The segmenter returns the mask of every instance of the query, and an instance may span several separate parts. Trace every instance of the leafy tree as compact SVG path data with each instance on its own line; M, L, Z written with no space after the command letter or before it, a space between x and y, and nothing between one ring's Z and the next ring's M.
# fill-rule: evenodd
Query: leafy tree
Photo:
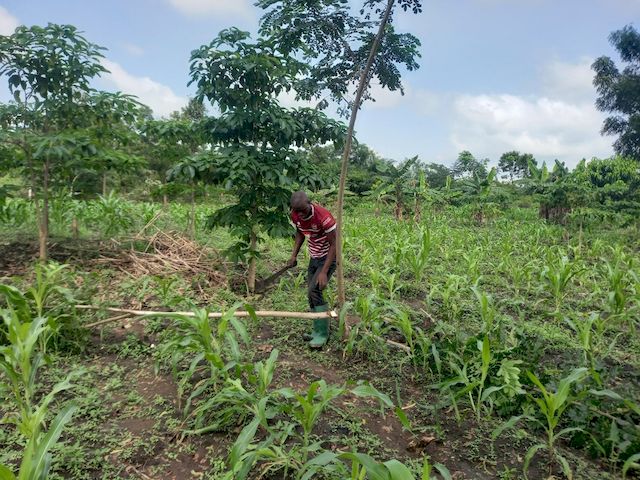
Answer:
M145 123L143 133L150 147L151 156L150 167L157 172L163 182L168 181L186 184L190 190L191 211L189 228L191 235L195 238L195 196L198 183L209 178L208 172L210 168L205 156L200 155L204 149L205 137L202 127L202 121L205 117L206 110L203 104L194 99L190 99L187 105L179 111L172 112L170 119L156 120L151 119ZM163 189L164 205L167 203L167 189L166 185Z
M535 166L537 163L532 154L522 154L517 151L511 151L503 154L500 156L498 167L501 172L508 174L510 181L513 182L514 178L520 178L529 174L529 162L532 162Z
M596 105L599 110L615 114L605 120L602 130L602 134L619 136L613 145L615 150L619 155L629 157L640 162L640 34L632 25L627 25L623 29L612 32L609 37L610 42L618 51L623 62L627 64L621 72L612 59L606 56L599 57L592 65L595 75L593 82L599 95L596 101Z
M417 13L421 10L420 2L413 0L364 0L359 14L353 14L351 5L343 0L258 0L257 5L265 10L260 27L260 33L273 39L282 53L299 55L311 67L306 75L300 78L296 91L300 99L320 101L320 106L327 106L329 100L336 102L342 115L348 116L354 101L350 94L360 83L360 75L369 57L387 5L391 5L388 18L393 17L395 7L399 6L405 10L410 9ZM375 100L370 94L368 87L371 79L392 91L403 90L398 64L410 71L417 69L420 43L416 37L407 33L397 33L393 25L385 21L381 38L367 78L361 100Z
M443 188L447 183L447 178L451 177L452 173L451 169L443 165L435 163L424 164L421 168L424 170L427 182L430 187L435 188Z
M408 70L416 69L420 43L412 34L397 34L391 22L396 6L417 13L422 11L421 0L365 0L359 16L351 15L349 2L342 0L308 0L302 3L295 0L258 0L257 5L268 10L261 20L261 32L270 36L283 47L284 52L300 56L312 66L308 75L301 79L297 97L308 99L319 98L322 92L328 91L332 99L338 102L342 113L350 117L342 158L337 213L337 276L339 304L345 304L344 274L342 258L342 215L347 172L357 113L363 101L372 98L367 91L372 78L376 78L382 87L392 90L402 90L398 65L403 65ZM356 87L354 101L346 100L352 86ZM324 98L319 104L326 107L328 103ZM372 21L372 15L378 19Z
M532 160L529 164L530 176L526 179L526 183L528 192L535 195L540 200L539 216L545 220L557 223L565 223L567 215L577 203L576 199L582 199L583 195L564 163L555 160L554 167L550 172L544 161L542 167L537 167Z
M612 158L604 159L593 159L587 163L584 159L576 168L574 174L577 182L583 183L585 187L593 192L593 201L598 207L619 212L626 212L637 215L640 211L640 170L636 161L632 159L617 156Z
M56 178L67 178L89 161L94 161L94 168L105 168L109 165L126 163L126 159L119 155L118 148L122 139L111 128L115 120L118 125L134 116L140 105L128 96L94 92L89 85L90 80L106 71L100 62L103 48L89 42L73 26L49 24L45 27L18 27L11 36L0 36L0 76L6 76L15 103L0 106L0 144L11 145L20 153L15 159L15 165L31 183L34 193L39 226L40 258L46 259L49 228L49 189Z
M292 191L300 186L319 186L320 179L312 165L302 151L293 148L342 140L344 133L344 124L331 120L319 110L308 108L286 109L279 105L277 96L296 87L299 76L306 73L306 65L280 50L278 42L261 38L252 43L248 33L234 28L222 32L208 45L204 45L192 52L190 69L191 83L197 84L197 100L208 99L221 114L203 119L203 129L206 141L214 146L209 157L216 177L223 180L223 186L236 195L236 202L215 212L209 219L209 226L228 226L241 239L228 250L236 259L249 259L248 287L253 292L255 285L257 246L265 232L274 237L290 234L287 212Z
M476 176L480 178L486 177L488 172L486 167L488 160L479 161L470 152L465 150L459 153L458 157L453 166L452 171L454 178L458 179L466 177L472 177Z

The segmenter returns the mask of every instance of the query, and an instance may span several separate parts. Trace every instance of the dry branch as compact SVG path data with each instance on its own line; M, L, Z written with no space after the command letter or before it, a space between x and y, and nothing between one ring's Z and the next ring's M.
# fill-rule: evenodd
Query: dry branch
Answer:
M119 315L102 320L86 325L86 328L90 328L104 324L113 322L127 318L131 316L130 312L125 314Z

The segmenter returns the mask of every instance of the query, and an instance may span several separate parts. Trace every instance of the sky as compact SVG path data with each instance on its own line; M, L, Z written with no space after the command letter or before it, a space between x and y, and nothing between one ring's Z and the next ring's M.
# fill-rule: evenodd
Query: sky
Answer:
M422 161L451 165L462 150L469 150L477 159L488 159L494 166L502 153L513 150L533 154L539 162L557 159L572 167L583 158L612 156L614 137L599 134L606 115L596 109L591 65L597 56L608 55L620 65L617 53L608 40L610 33L630 24L640 29L640 0L422 0L423 12L417 15L398 10L394 22L398 31L414 33L421 41L420 69L402 74L405 96L373 86L375 101L365 104L359 113L356 125L357 138L385 158L400 160L418 155ZM233 26L255 33L261 13L251 0L0 0L0 35L10 35L17 25L44 25L49 22L72 24L80 29L88 40L107 48L103 65L110 71L96 82L97 88L137 95L160 118L184 106L196 88L187 86L189 52L211 41L220 30ZM0 102L9 100L8 86L0 82ZM292 99L284 98L284 104L292 104Z

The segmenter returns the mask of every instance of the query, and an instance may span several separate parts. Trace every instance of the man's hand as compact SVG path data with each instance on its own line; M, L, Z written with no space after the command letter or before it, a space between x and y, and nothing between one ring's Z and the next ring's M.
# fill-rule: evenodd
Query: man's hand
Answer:
M291 268L297 266L297 260L295 257L291 257L288 261L286 265L287 267Z
M322 290L326 287L326 286L328 282L327 273L323 271L320 271L317 276L317 284L321 291Z

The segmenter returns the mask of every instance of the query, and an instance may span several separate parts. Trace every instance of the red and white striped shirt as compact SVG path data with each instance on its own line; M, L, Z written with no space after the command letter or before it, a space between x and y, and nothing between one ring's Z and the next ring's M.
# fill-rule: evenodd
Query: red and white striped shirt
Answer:
M326 234L336 229L336 221L328 210L317 204L311 204L311 214L306 218L302 218L302 216L293 210L291 213L291 219L296 229L302 233L308 240L308 249L309 253L312 258L320 258L328 255L330 245Z

